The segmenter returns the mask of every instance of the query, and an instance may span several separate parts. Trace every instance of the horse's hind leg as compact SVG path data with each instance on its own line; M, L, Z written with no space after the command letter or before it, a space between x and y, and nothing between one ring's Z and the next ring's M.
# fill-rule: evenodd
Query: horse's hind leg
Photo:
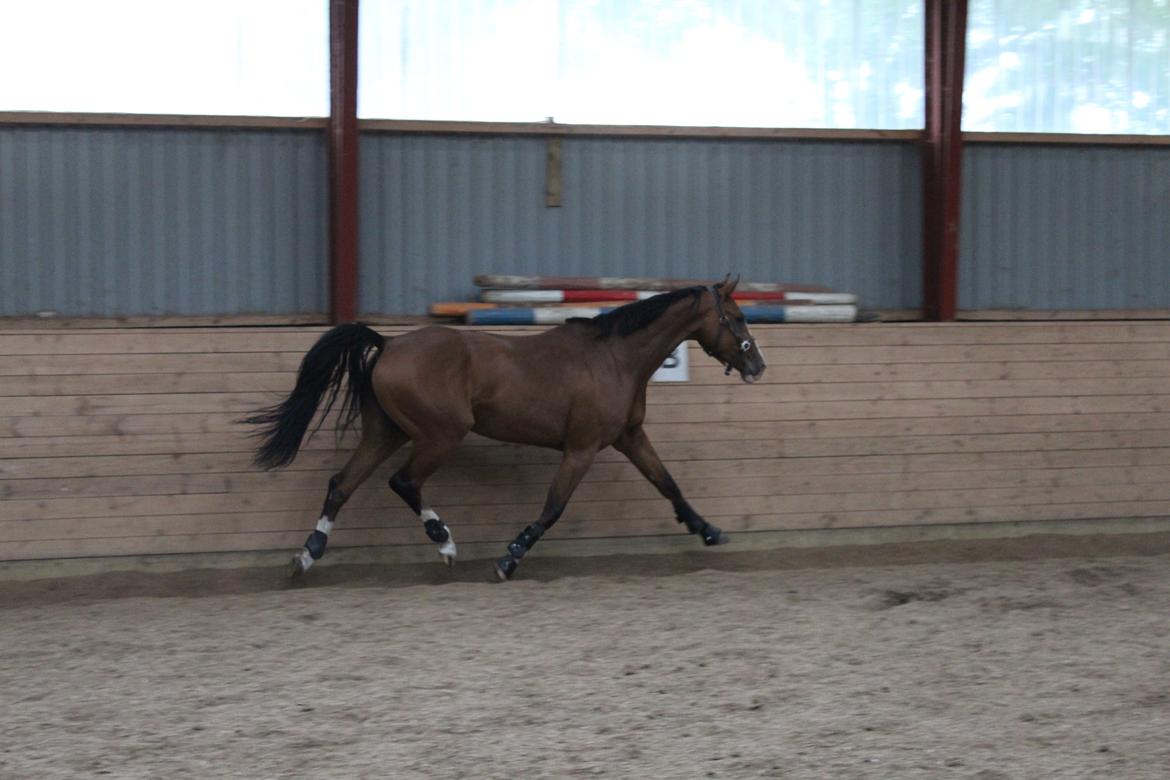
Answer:
M544 506L538 520L527 527L507 548L507 554L495 564L495 576L503 582L510 579L524 556L549 528L559 519L573 492L593 462L597 450L583 449L572 451L566 451L548 492Z
M433 438L414 441L414 449L406 463L389 478L389 486L419 517L429 538L440 546L439 553L443 561L449 566L453 566L457 555L457 549L450 528L439 519L438 514L423 500L422 487L426 480L436 471L455 449L463 435L459 435L439 439Z
M407 441L406 435L399 429L375 406L371 404L362 408L362 432L358 446L343 468L329 480L328 490L316 528L310 535L301 551L292 560L292 576L297 576L307 571L315 561L322 557L339 510L353 493L383 461Z

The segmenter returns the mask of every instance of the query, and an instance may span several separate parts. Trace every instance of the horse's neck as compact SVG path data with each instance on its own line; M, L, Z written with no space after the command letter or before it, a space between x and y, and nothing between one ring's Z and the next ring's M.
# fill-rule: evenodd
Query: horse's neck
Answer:
M701 311L689 300L684 300L673 306L658 320L646 328L619 340L622 353L621 361L640 378L647 381L677 347L683 341L697 329L701 320Z

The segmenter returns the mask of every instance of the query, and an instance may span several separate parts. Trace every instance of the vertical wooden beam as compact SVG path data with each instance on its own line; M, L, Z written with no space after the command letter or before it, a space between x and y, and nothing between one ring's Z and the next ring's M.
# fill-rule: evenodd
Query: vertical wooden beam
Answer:
M962 146L961 123L966 37L967 0L925 0L925 137L923 145L923 308L926 320L951 321L955 319L957 308L958 257L961 201Z
M561 207L563 203L563 138L559 136L547 138L546 145L546 185L545 189L546 199L545 203L546 207Z
M357 100L357 84L358 0L330 0L330 98L329 142L330 254L330 317L335 324L356 319L358 308L358 204L359 190Z

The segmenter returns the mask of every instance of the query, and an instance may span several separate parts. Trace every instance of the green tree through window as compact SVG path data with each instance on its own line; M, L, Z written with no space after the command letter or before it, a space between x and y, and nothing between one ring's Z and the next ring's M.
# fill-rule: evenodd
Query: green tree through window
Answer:
M963 127L967 130L1036 132L1170 134L1170 0L970 0Z

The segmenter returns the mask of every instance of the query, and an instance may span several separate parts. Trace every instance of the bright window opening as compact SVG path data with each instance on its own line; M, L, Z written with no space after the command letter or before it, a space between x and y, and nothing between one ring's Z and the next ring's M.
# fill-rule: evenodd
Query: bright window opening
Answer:
M1170 0L1054 0L1027 2L1000 0L970 0L963 128L976 131L1079 133L1170 134Z
M326 0L202 0L198 3L165 0L0 0L0 110L278 116L323 116L328 114L328 4Z
M917 128L922 126L923 17L921 0L434 0L362 0L358 115L369 118L503 121L547 121L604 124L839 128Z

